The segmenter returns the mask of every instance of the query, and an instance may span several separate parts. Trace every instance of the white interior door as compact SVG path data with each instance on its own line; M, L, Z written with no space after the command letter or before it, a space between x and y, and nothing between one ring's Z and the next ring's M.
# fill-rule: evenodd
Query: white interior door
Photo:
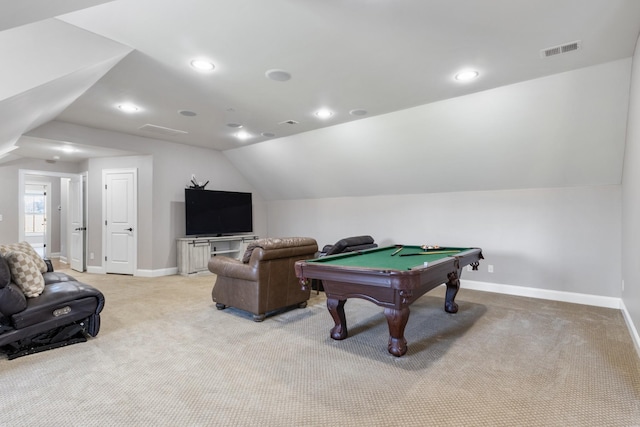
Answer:
M104 193L105 235L105 273L129 274L133 276L136 265L137 198L137 170L103 170Z
M84 245L86 229L84 221L83 197L82 184L82 177L79 175L74 177L70 178L69 184L68 197L69 198L68 227L70 237L68 245L68 257L71 268L82 273L85 265L84 254L85 252Z

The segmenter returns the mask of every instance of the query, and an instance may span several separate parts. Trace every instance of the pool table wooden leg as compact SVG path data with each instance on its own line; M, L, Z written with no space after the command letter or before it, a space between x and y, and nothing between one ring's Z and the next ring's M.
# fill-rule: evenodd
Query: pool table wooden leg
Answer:
M327 303L327 307L336 325L331 329L330 334L331 338L335 340L341 340L347 338L348 334L345 314L344 307L346 300L339 300L328 296Z
M446 284L445 307L445 311L449 313L456 313L458 310L458 305L454 300L457 294L460 287L459 274L453 272L448 274L448 281Z
M409 317L410 311L408 305L399 310L391 308L385 308L384 313L387 319L389 330L389 334L388 351L393 355L399 357L403 355L407 352L407 342L404 336L404 331Z

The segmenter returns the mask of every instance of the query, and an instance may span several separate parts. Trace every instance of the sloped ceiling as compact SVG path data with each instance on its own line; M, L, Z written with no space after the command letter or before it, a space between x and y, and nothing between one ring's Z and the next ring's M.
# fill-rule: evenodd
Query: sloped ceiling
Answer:
M36 142L19 144L21 136L51 120L225 151L246 176L254 175L248 168L260 146L289 148L287 144L305 140L314 153L320 151L326 137L343 138L348 125L360 122L365 126L388 122L385 115L485 92L489 90L630 58L640 31L640 3L636 0L550 0L528 1L498 0L410 0L401 2L384 0L181 0L124 0L110 1L33 0L20 2L4 2L0 7L0 47L5 65L0 70L0 153L38 157ZM579 41L577 50L543 59L540 50ZM216 68L208 73L198 72L188 65L195 58L211 60ZM467 84L455 80L452 75L463 69L476 69L480 76ZM269 70L284 70L292 77L286 81L276 81L265 76ZM138 105L138 112L127 115L116 107L126 101ZM329 108L334 115L324 120L313 114L320 108ZM272 194L273 198L315 193L282 189L287 194ZM315 156L320 161L312 167L324 171L331 158ZM371 159L374 171L389 166L379 158ZM242 141L235 137L240 125L251 137ZM273 176L281 175L276 160L266 171ZM264 175L256 180L257 187L266 182ZM575 182L568 178L554 183Z
M621 183L626 131L631 58L549 76L340 125L227 151L226 155L267 200L300 199L514 189L616 185Z
M23 0L21 1L4 2L1 6L2 13L0 15L0 31L1 31L36 22L85 8L108 2L113 0Z
M85 9L59 17L64 21L136 49L136 54L129 56L60 115L59 120L143 136L157 137L139 128L147 124L180 131L163 139L222 150L231 149L430 103L475 92L631 56L640 27L640 3L635 0L543 0L533 1L493 0L413 0L405 1L373 0L215 0L121 0ZM540 58L540 49L580 40L581 50L545 60ZM480 78L465 85L452 79L455 73L468 67L480 71ZM127 118L112 105L116 98L138 104L139 112ZM210 73L196 73L188 64L195 57L212 61L216 68ZM283 82L270 80L264 74L273 69L288 71L292 79ZM243 142L234 137L238 129L227 124L240 124L252 136ZM313 114L322 107L335 113L324 121ZM197 116L181 116L180 110L195 112ZM365 110L365 116L349 114L354 110ZM281 124L291 120L298 124Z
M131 48L93 34L57 20L50 19L0 32L0 49L3 53L3 62L12 66L0 67L0 114L2 118L0 129L0 156L14 151L15 144L21 135L55 118L80 96L91 87L116 64L131 51Z

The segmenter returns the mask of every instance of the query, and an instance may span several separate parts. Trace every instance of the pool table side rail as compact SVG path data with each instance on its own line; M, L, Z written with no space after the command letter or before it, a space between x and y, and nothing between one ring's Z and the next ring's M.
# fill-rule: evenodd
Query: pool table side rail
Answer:
M334 265L328 266L313 260L295 262L295 272L301 283L305 282L310 279L333 281L347 283L354 283L398 289L409 288L415 286L422 281L424 285L424 275L432 278L428 281L434 282L430 285L434 287L446 282L446 274L483 259L481 248L471 248L457 254L445 257L430 263L427 267L419 265L409 270L378 269L369 267L346 266Z

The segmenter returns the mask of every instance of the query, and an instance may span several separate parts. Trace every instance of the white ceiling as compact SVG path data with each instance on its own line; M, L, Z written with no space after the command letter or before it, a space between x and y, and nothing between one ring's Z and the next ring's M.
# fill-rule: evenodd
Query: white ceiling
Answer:
M634 0L237 0L119 0L115 1L59 0L25 0L0 4L0 49L4 61L0 71L0 155L51 158L45 143L40 153L34 140L21 142L21 136L52 119L76 124L221 150L225 150L386 113L631 56L640 30L640 1ZM543 59L539 50L579 40L582 48L578 51ZM217 66L212 73L197 72L188 65L192 58L208 58ZM478 69L481 76L471 83L456 82L452 75L464 68ZM265 72L272 69L286 70L293 77L284 83L265 78ZM239 123L255 137L243 142L237 140L229 123ZM139 129L148 124L185 132L175 135ZM134 102L141 110L127 115L115 107L122 102ZM335 111L332 117L323 121L313 114L321 106ZM354 108L368 111L364 117L349 114ZM198 113L193 118L178 114L181 109ZM278 124L291 119L299 124ZM259 136L264 132L274 133L274 137ZM87 151L86 156L107 154Z

